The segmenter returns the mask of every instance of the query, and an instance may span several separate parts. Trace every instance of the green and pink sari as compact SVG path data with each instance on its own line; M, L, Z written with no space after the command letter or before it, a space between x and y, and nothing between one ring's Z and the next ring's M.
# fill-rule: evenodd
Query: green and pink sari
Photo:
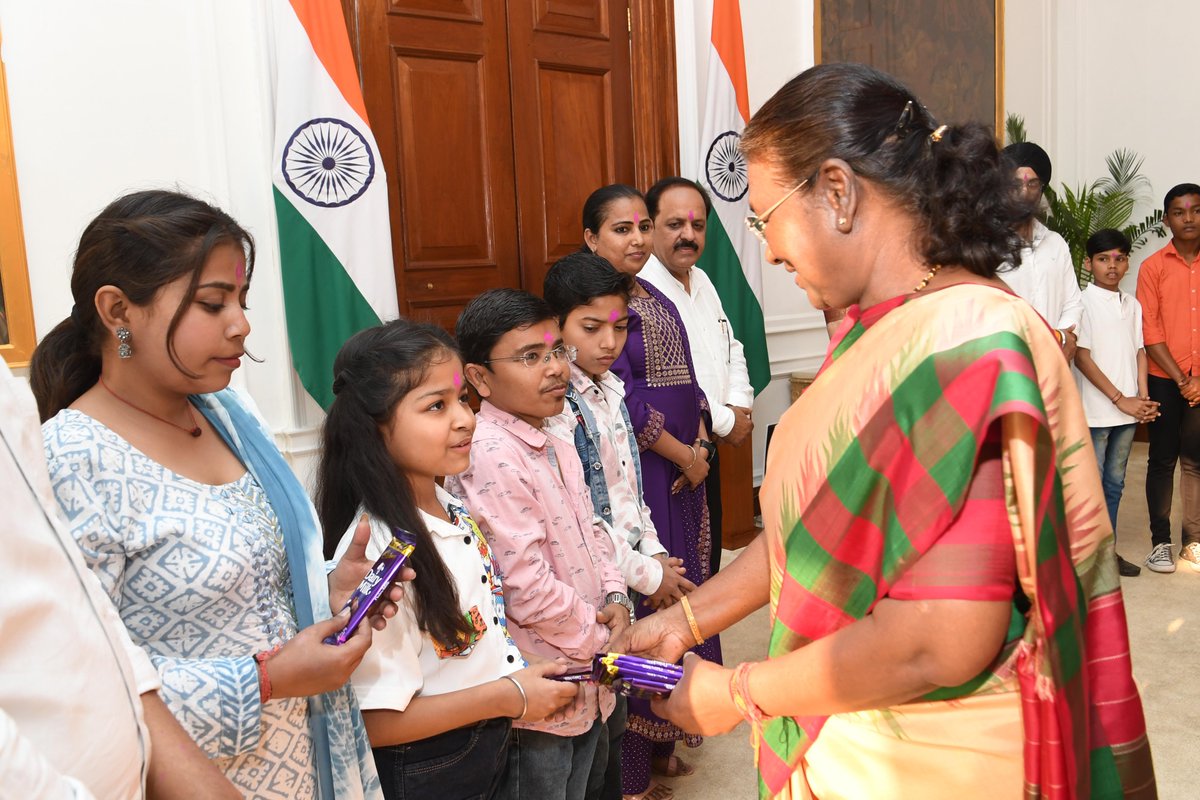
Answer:
M784 655L862 618L942 536L961 510L985 437L1000 438L1004 494L1020 592L1015 592L1010 642L992 668L968 684L873 713L867 726L857 715L771 719L756 737L761 796L942 797L956 784L945 777L979 766L970 756L988 735L1009 743L1016 782L1027 798L1154 798L1156 790L1141 703L1132 675L1126 624L1109 523L1089 435L1071 372L1046 324L1028 305L996 287L962 284L849 312L816 381L783 417L774 435L761 496L771 566L771 657ZM880 773L847 767L858 783L818 772L831 761L817 744L826 725L842 752L831 759L842 764L862 731L863 764L893 761ZM949 572L940 578L971 600L971 576ZM947 747L922 745L929 730ZM1009 726L994 723L1008 713ZM982 788L990 776L974 776Z

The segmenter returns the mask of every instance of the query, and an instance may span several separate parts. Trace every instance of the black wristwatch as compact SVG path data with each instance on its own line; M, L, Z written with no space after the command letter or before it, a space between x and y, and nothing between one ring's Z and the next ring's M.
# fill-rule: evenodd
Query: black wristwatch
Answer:
M709 440L701 439L697 439L696 444L706 451L706 461L711 462L717 453L717 445Z
M609 592L605 598L605 604L617 603L625 607L629 614L630 623L632 624L635 620L634 605L628 595L622 592Z

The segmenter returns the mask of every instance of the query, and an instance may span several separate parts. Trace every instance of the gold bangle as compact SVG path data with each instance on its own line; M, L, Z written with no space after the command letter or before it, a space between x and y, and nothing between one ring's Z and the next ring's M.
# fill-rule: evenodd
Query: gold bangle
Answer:
M697 645L704 645L705 639L701 634L696 620L692 611L688 597L685 595L681 597L680 602L684 611L686 618Z

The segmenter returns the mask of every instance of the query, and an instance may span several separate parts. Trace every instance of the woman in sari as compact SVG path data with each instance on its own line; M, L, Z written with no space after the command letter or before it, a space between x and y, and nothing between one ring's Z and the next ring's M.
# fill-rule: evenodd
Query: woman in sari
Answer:
M624 348L610 369L625 385L625 401L641 455L644 497L661 542L671 556L682 559L688 578L698 585L710 576L711 541L704 481L708 472L707 402L695 378L687 332L673 303L647 281L636 280L630 297L628 337ZM614 184L595 190L584 204L583 218L585 245L625 273L636 277L650 256L652 222L640 192L628 185ZM691 766L673 754L676 741L685 740L693 748L702 741L655 715L645 700L630 700L628 712L628 733L621 742L622 794L636 797L649 792L651 771L670 776L690 774ZM720 644L716 638L696 646L696 651L708 660L720 661ZM655 800L665 800L671 793L662 785L653 789ZM636 614L645 616L651 610L639 602Z
M762 796L797 798L1154 798L1155 786L1140 699L1134 686L1112 537L1086 425L1071 374L1048 325L994 277L1017 248L1009 225L1021 215L990 131L978 125L940 126L906 88L868 66L833 64L812 68L785 85L752 119L741 140L750 180L748 225L765 241L767 260L788 270L816 308L849 308L816 380L776 427L761 494L765 531L737 560L690 596L692 611L675 606L633 626L626 643L631 650L673 659L698 638L715 634L767 602L772 612L768 659L728 670L693 657L685 659L685 678L658 711L686 730L716 735L746 720L752 725Z
M245 311L255 255L249 234L221 210L177 192L145 191L118 198L88 225L81 238L72 275L73 313L49 333L34 353L30 377L43 422L43 436L54 494L86 561L112 599L134 642L144 648L161 675L163 700L202 749L247 798L372 798L382 796L362 720L346 681L371 643L371 625L363 624L343 646L322 643L346 624L346 614L329 619L367 572L365 524L350 563L327 574L315 509L263 424L228 386L250 330Z

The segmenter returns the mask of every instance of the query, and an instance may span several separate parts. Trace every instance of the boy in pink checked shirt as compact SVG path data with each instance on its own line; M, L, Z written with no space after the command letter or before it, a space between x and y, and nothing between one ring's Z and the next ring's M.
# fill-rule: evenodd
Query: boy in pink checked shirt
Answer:
M566 658L580 666L605 649L610 638L628 625L632 608L622 575L614 565L611 541L596 521L587 483L572 440L563 440L544 428L544 420L562 411L571 358L553 314L545 302L523 291L496 288L476 297L463 311L455 328L468 378L483 399L471 448L471 467L460 476L447 478L447 488L463 498L490 543L501 573L511 633L523 653L532 658ZM607 739L601 735L615 702L611 691L593 684L582 684L576 702L559 718L536 724L515 722L511 736L507 784L511 797L583 800L589 783L599 785L607 760Z

